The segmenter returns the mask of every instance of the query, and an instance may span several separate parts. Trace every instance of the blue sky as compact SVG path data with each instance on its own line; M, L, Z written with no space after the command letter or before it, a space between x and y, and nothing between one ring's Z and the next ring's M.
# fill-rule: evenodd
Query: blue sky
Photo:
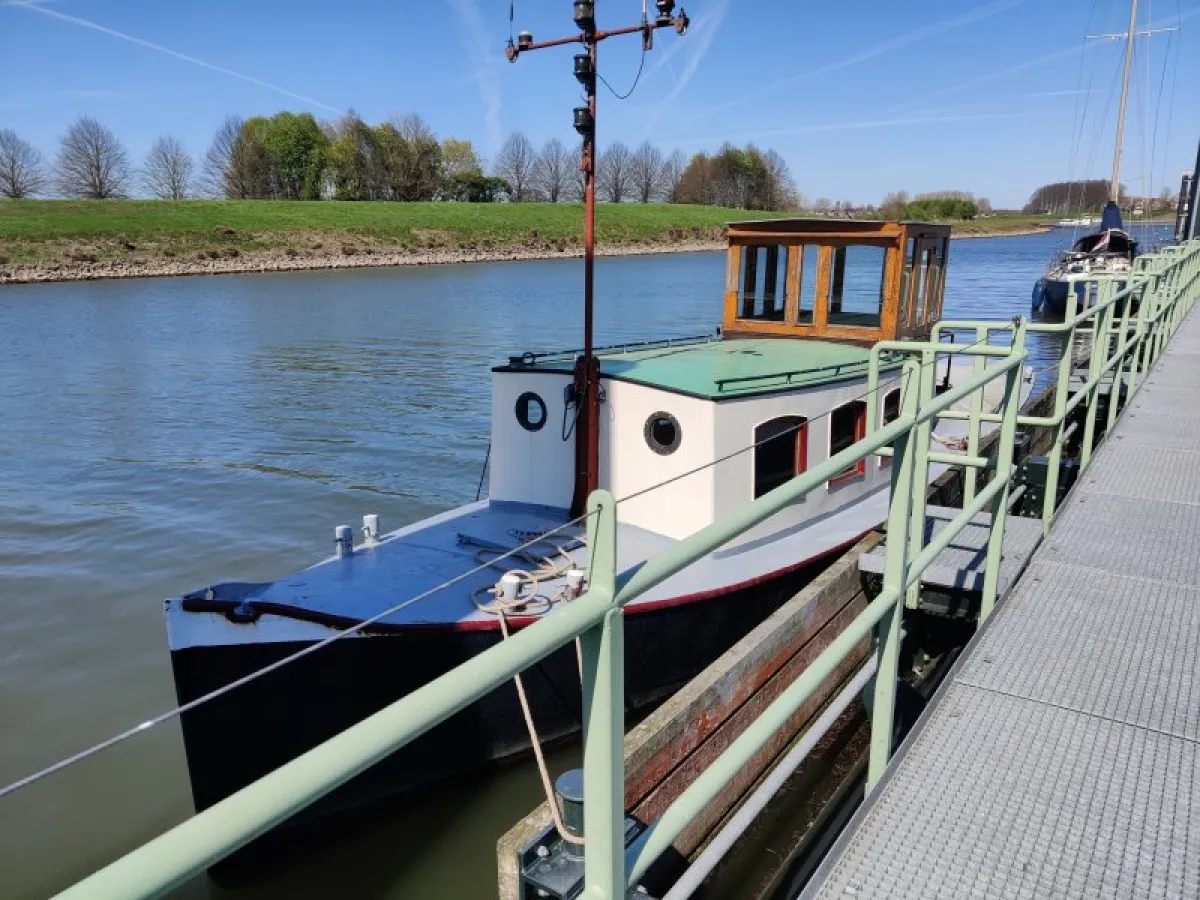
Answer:
M1038 184L1070 177L1106 177L1110 164L1120 43L1084 41L1084 34L1124 30L1130 0L930 0L908 4L879 0L696 0L686 5L694 27L684 39L661 31L633 97L622 103L601 90L600 141L650 139L668 150L715 149L724 140L775 148L783 154L805 196L877 203L889 190L969 189L1001 206L1021 205ZM198 156L225 114L257 115L291 108L330 118L351 107L370 122L408 110L423 115L439 135L470 138L486 157L514 129L539 143L553 136L572 142L570 115L578 97L568 48L540 51L509 65L501 55L508 32L508 0L340 0L208 0L202 4L139 0L0 0L0 127L10 127L49 155L73 118L87 113L110 125L139 159L159 134L174 133ZM1142 0L1142 27L1180 27L1138 42L1123 179L1134 192L1177 185L1180 171L1191 167L1200 133L1200 0ZM516 22L542 40L571 31L569 0L517 0ZM635 37L601 44L600 70L618 91L627 89L637 70L641 48ZM640 16L640 0L597 0L601 27L631 24Z

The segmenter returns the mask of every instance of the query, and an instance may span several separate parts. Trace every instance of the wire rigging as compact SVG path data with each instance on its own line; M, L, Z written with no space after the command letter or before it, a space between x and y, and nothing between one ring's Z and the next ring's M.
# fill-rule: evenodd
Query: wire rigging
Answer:
M157 715L42 769L0 788L0 798L5 797L100 753L316 652L346 637L361 633L374 624L490 568L495 568L497 563L508 558L527 559L531 547L548 543L547 538L580 524L596 513L589 512L536 535L509 550L486 555L479 564L437 585L333 634L199 697ZM790 433L829 416L848 402L862 400L891 384L880 384L873 390L868 390L795 426L687 471L617 499L616 504L635 499L757 448L768 441ZM949 344L929 362L920 364L921 368L938 365L938 356L951 356L963 353L989 340L986 334L970 344L960 345Z
M640 81L644 68L644 64L647 53L644 43L637 72L630 88L623 94L616 91L598 70L596 74L598 79L612 94L617 99L622 101L628 99L636 89Z

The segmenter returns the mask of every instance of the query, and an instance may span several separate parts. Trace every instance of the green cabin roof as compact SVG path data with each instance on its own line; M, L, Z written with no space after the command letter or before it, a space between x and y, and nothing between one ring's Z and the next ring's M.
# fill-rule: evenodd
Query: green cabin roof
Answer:
M870 349L832 341L761 338L682 343L624 350L604 350L597 353L603 375L679 393L715 400L755 395L829 383L866 375ZM544 371L569 370L571 361L560 355L540 357L515 357L503 370L540 369Z

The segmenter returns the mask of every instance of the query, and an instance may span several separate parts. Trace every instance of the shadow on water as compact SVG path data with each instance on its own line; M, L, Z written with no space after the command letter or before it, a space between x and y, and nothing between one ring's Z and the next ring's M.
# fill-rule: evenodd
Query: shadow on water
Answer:
M578 261L552 261L400 270L367 270L9 286L0 291L0 329L7 341L0 363L0 453L8 479L0 504L0 716L7 740L0 742L0 783L7 783L172 706L175 700L161 614L162 599L215 581L266 581L329 554L330 527L376 511L392 529L473 499L488 442L491 365L525 350L578 346L581 334ZM297 848L288 862L231 891L200 879L178 890L175 898L494 897L496 838L542 797L534 770L518 765L435 793ZM0 868L4 898L45 897L191 814L187 776L178 728L170 725L0 803ZM722 253L599 260L597 341L611 343L706 332L720 319ZM1046 236L955 242L948 275L946 315L961 318L1004 318L1028 312L1030 288L1058 239ZM1042 368L1058 356L1053 345L1035 337L1031 366ZM554 771L573 765L577 749L556 751Z

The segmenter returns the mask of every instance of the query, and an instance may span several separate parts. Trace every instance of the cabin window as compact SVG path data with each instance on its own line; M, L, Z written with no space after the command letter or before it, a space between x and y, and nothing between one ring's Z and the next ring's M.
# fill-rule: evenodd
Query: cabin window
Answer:
M787 273L789 247L773 244L769 245L750 245L742 248L741 269L741 289L739 297L739 318L782 322L785 316Z
M866 403L857 399L834 410L830 418L830 458L843 451L865 437L866 427ZM859 461L831 478L829 484L834 486L853 479L865 473L865 459Z
M915 262L915 240L910 237L906 243L903 260L903 270L900 287L899 314L903 325L910 321L910 308L907 302L911 292L912 273Z
M884 396L881 423L884 427L899 418L900 411L900 389L897 388L889 392ZM880 457L880 465L885 467L891 464L891 457ZM889 443L889 447L894 446Z
M679 447L681 440L681 428L677 419L669 413L660 411L652 414L647 418L644 428L644 435L647 445L656 453L660 455L670 455Z
M932 288L936 278L934 261L935 255L935 246L929 246L922 249L915 280L913 299L909 324L914 327L923 325L927 320L928 311L926 307L931 301Z
M819 246L812 244L794 246L793 251L800 254L799 293L797 304L797 324L812 325L815 306L817 278L819 262Z
M547 409L544 401L539 395L533 392L524 392L517 399L515 406L515 415L521 427L528 431L533 432L539 431L544 425L547 419Z
M760 497L805 471L807 466L807 418L795 416L783 416L758 425L754 432L754 498Z
M883 246L851 245L834 249L827 322L832 325L871 328L881 328L885 284L887 251Z

